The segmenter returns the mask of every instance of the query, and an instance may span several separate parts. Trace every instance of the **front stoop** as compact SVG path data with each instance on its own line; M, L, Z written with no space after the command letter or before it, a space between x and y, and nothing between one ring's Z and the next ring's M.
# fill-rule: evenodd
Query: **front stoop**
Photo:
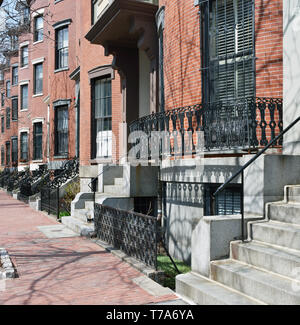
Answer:
M91 223L85 222L82 220L81 219L70 216L65 216L67 217L62 217L61 220L62 224L63 224L81 236L88 237L93 237L94 233L95 233L94 224L95 223Z
M176 276L176 292L185 299L190 300L194 302L199 305L259 305L264 303L259 301L245 295L239 292L210 279L195 273L191 272L189 273Z
M210 279L195 273L176 276L176 293L201 305L220 304L228 305L249 304L294 305L300 305L300 198L300 186L286 186L284 201L267 204L267 217L265 221L252 222L248 224L250 240L244 243L240 241L231 242L230 249L230 259L212 261L210 265Z

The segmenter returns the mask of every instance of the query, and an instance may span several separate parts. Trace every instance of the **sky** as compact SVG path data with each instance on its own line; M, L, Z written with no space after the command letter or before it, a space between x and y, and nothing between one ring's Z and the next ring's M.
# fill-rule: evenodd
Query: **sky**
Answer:
M5 13L3 9L1 7L0 10L0 32L4 32L5 30Z

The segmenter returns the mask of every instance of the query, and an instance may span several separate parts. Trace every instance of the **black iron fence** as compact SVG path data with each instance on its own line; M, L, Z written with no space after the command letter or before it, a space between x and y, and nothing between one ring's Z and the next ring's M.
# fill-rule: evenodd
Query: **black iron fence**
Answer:
M77 158L66 161L60 169L56 170L49 171L49 173L43 181L40 186L41 200L41 210L43 210L50 214L56 215L57 219L59 219L61 211L65 210L61 192L62 185L66 183L69 180L75 179L78 175L79 171L79 162Z
M51 214L56 215L58 219L59 218L60 210L60 205L59 203L60 197L59 193L60 189L59 187L55 188L53 188L45 186L46 187L42 187L40 192L41 194L41 210L45 211L49 214Z
M7 168L1 173L0 180L0 187L4 188L8 186L9 180L12 174L11 170Z
M94 218L96 234L98 238L131 256L141 261L145 264L154 268L157 270L157 257L158 231L157 218L134 212L122 210L98 204L95 204Z
M10 176L7 185L7 191L10 192L11 192L19 188L20 184L21 181L25 174L25 172L24 171L18 172L19 171L14 171Z
M39 192L40 192L41 185L47 178L48 173L49 173L47 169L47 165L40 165L38 169L33 171L27 170L26 171L23 176L19 183L19 188L20 190L19 195L19 199L26 203L28 203L29 199L29 197Z
M251 97L233 101L202 104L178 108L162 112L152 114L134 121L129 127L131 133L135 131L142 131L146 139L137 139L133 146L140 144L143 140L142 150L148 150L147 155L151 157L158 152L161 156L164 148L169 148L165 152L171 155L187 155L194 154L197 150L214 151L233 149L250 150L266 145L276 137L283 130L282 109L282 99L278 98L255 98ZM155 131L165 132L166 137L163 140L155 141ZM282 139L272 145L282 146ZM201 132L204 136L203 143L200 143Z

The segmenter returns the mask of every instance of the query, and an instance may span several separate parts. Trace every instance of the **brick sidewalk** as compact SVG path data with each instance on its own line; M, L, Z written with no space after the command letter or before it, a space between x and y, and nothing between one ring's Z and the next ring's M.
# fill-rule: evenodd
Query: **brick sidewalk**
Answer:
M19 278L6 280L6 290L0 293L0 304L16 304L20 305L39 304L65 304L128 305L146 304L177 299L176 295L154 296L134 283L133 279L141 277L141 273L89 240L81 237L49 239L36 227L40 226L53 225L59 224L42 213L35 211L25 204L12 198L0 190L0 247L6 248L17 268Z

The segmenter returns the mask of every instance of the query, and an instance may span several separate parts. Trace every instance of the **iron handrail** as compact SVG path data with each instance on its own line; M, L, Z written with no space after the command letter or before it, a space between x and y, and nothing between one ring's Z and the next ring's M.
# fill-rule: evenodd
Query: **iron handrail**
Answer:
M233 175L221 185L217 188L217 189L212 195L212 202L213 216L215 213L215 201L216 195L224 190L231 182L233 180L238 176L241 174L242 178L242 186L243 188L244 180L244 172L247 167L248 167L255 161L275 143L281 138L282 138L285 133L286 133L300 121L300 116L292 122L271 141L261 150L251 159L245 164ZM241 203L241 214L242 218L241 219L242 241L245 241L244 226L244 215L243 194L243 190L242 188Z

